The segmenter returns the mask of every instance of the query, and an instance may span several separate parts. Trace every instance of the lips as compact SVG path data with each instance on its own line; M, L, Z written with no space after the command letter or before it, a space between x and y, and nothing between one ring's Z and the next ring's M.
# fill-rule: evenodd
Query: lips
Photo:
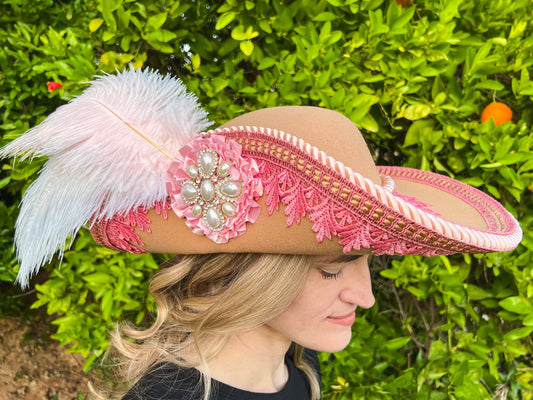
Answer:
M355 321L355 311L353 311L345 315L339 316L329 316L325 319L332 323L344 326L351 326Z

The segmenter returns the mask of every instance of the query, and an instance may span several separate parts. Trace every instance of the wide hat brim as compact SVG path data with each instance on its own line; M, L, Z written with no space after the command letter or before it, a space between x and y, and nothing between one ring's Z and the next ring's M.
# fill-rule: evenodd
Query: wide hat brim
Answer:
M245 252L330 255L351 252L371 252L375 254L418 254L429 255L505 251L515 249L522 237L522 232L516 220L500 203L477 189L448 177L421 170L396 167L376 167L362 135L350 120L335 111L312 107L277 107L252 112L237 118L206 134L225 137L226 143L238 143L242 148L242 156L260 163L265 191L257 201L261 209L256 222L246 224L246 232L223 243L217 243L206 236L194 233L184 219L171 212L165 213L152 209L144 213L150 222L145 228L135 230L139 238L136 246L148 252L188 254L232 252ZM109 223L104 221L93 230L101 242ZM279 179L282 174L290 179Z
M43 156L48 158L38 177L25 192L16 225L15 241L20 267L17 282L26 287L31 276L58 254L60 258L79 230L88 223L96 240L104 246L133 253L156 252L185 254L236 252L307 254L339 254L352 252L382 254L418 254L429 255L513 250L523 236L519 224L498 202L476 189L449 178L427 172L394 167L376 167L363 137L351 121L337 112L315 107L275 107L245 114L211 131L203 132L210 124L196 99L178 79L152 71L129 69L116 74L98 77L84 93L59 108L38 125L0 149L0 158L16 155L20 159Z

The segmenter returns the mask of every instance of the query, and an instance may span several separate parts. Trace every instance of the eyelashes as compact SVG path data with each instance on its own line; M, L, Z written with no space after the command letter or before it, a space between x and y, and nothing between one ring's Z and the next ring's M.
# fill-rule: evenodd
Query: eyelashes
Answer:
M326 279L337 279L342 273L342 269L335 273L333 273L327 272L323 270L320 270L320 272L323 278Z
M317 259L316 269L319 269L323 279L327 279L328 280L332 279L336 280L340 277L345 266L353 263L365 256L366 255L358 254L356 255L343 255L336 257L321 257ZM330 272L327 270L332 270L334 271L339 267L341 268L334 272Z

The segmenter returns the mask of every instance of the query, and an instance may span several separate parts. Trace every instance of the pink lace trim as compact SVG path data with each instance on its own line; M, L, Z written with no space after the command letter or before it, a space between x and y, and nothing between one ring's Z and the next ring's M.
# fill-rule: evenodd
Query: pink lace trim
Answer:
M119 251L126 251L135 254L143 254L147 253L138 246L145 245L140 237L135 231L135 227L138 227L141 231L145 231L151 233L150 225L151 221L147 214L149 209L140 206L138 209L127 213L114 215L111 219L96 222L91 229L91 232L96 241L101 245ZM168 218L167 211L171 209L169 201L155 203L153 207L158 215L161 215L164 219Z
M415 211L423 211L431 217L438 214L429 209L430 205L415 199L391 193L389 204L378 201L373 189L348 179L331 166L331 162L316 159L306 147L298 147L294 137L290 140L274 136L265 131L233 128L216 132L238 142L242 147L242 155L257 160L269 216L280 207L280 203L285 206L284 213L287 217L286 225L290 226L306 217L312 222L317 242L338 237L344 252L369 249L376 254L419 254L429 256L444 254L480 252L486 251L484 232L464 229L455 224L443 224L444 228L460 232L456 239L422 224L415 218L410 218L393 206L399 197L416 207ZM500 205L491 200L489 196L448 178L413 170L390 167L378 167L379 173L392 177L397 176L432 185L459 196L479 208L495 236L515 232L513 236L522 236L513 218ZM143 208L124 216L117 216L108 221L98 222L93 233L104 246L139 253L140 237L135 234L134 227L150 232L147 211ZM166 212L170 207L167 202L159 205L159 211L166 219ZM474 235L475 243L481 243L479 247L468 239L469 234ZM515 237L508 239L514 243Z
M258 162L265 189L266 200L269 216L275 210L279 209L280 202L286 206L284 212L287 217L287 226L297 223L306 215L312 223L317 241L338 236L345 252L366 248L377 254L420 254L430 256L440 254L451 254L459 252L483 252L483 249L463 241L449 238L405 217L406 216L383 203L378 202L374 196L363 188L349 181L338 172L299 147L294 143L259 129L233 128L224 131L228 138L239 141L243 147L243 155L252 157Z
M429 256L440 254L451 254L455 251L446 251L441 248L436 248L403 239L403 232L394 232L386 231L370 224L367 217L336 204L329 198L320 193L313 185L308 184L281 167L262 160L259 165L263 179L269 216L279 208L280 202L286 206L284 212L287 217L287 226L291 226L294 222L299 223L302 217L308 215L309 220L314 223L312 229L316 234L316 239L320 244L325 238L332 239L334 235L340 238L339 244L344 246L342 250L346 253L353 250L372 249L373 254L421 254Z

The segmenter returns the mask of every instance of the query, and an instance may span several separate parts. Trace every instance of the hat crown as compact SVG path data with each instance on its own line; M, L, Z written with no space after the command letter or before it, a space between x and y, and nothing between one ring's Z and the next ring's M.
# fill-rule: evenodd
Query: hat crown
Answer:
M320 150L351 169L377 184L381 184L381 179L367 145L361 133L349 118L333 110L310 106L283 106L263 109L251 112L235 118L224 124L219 128L242 126L252 126L269 128L288 133Z

